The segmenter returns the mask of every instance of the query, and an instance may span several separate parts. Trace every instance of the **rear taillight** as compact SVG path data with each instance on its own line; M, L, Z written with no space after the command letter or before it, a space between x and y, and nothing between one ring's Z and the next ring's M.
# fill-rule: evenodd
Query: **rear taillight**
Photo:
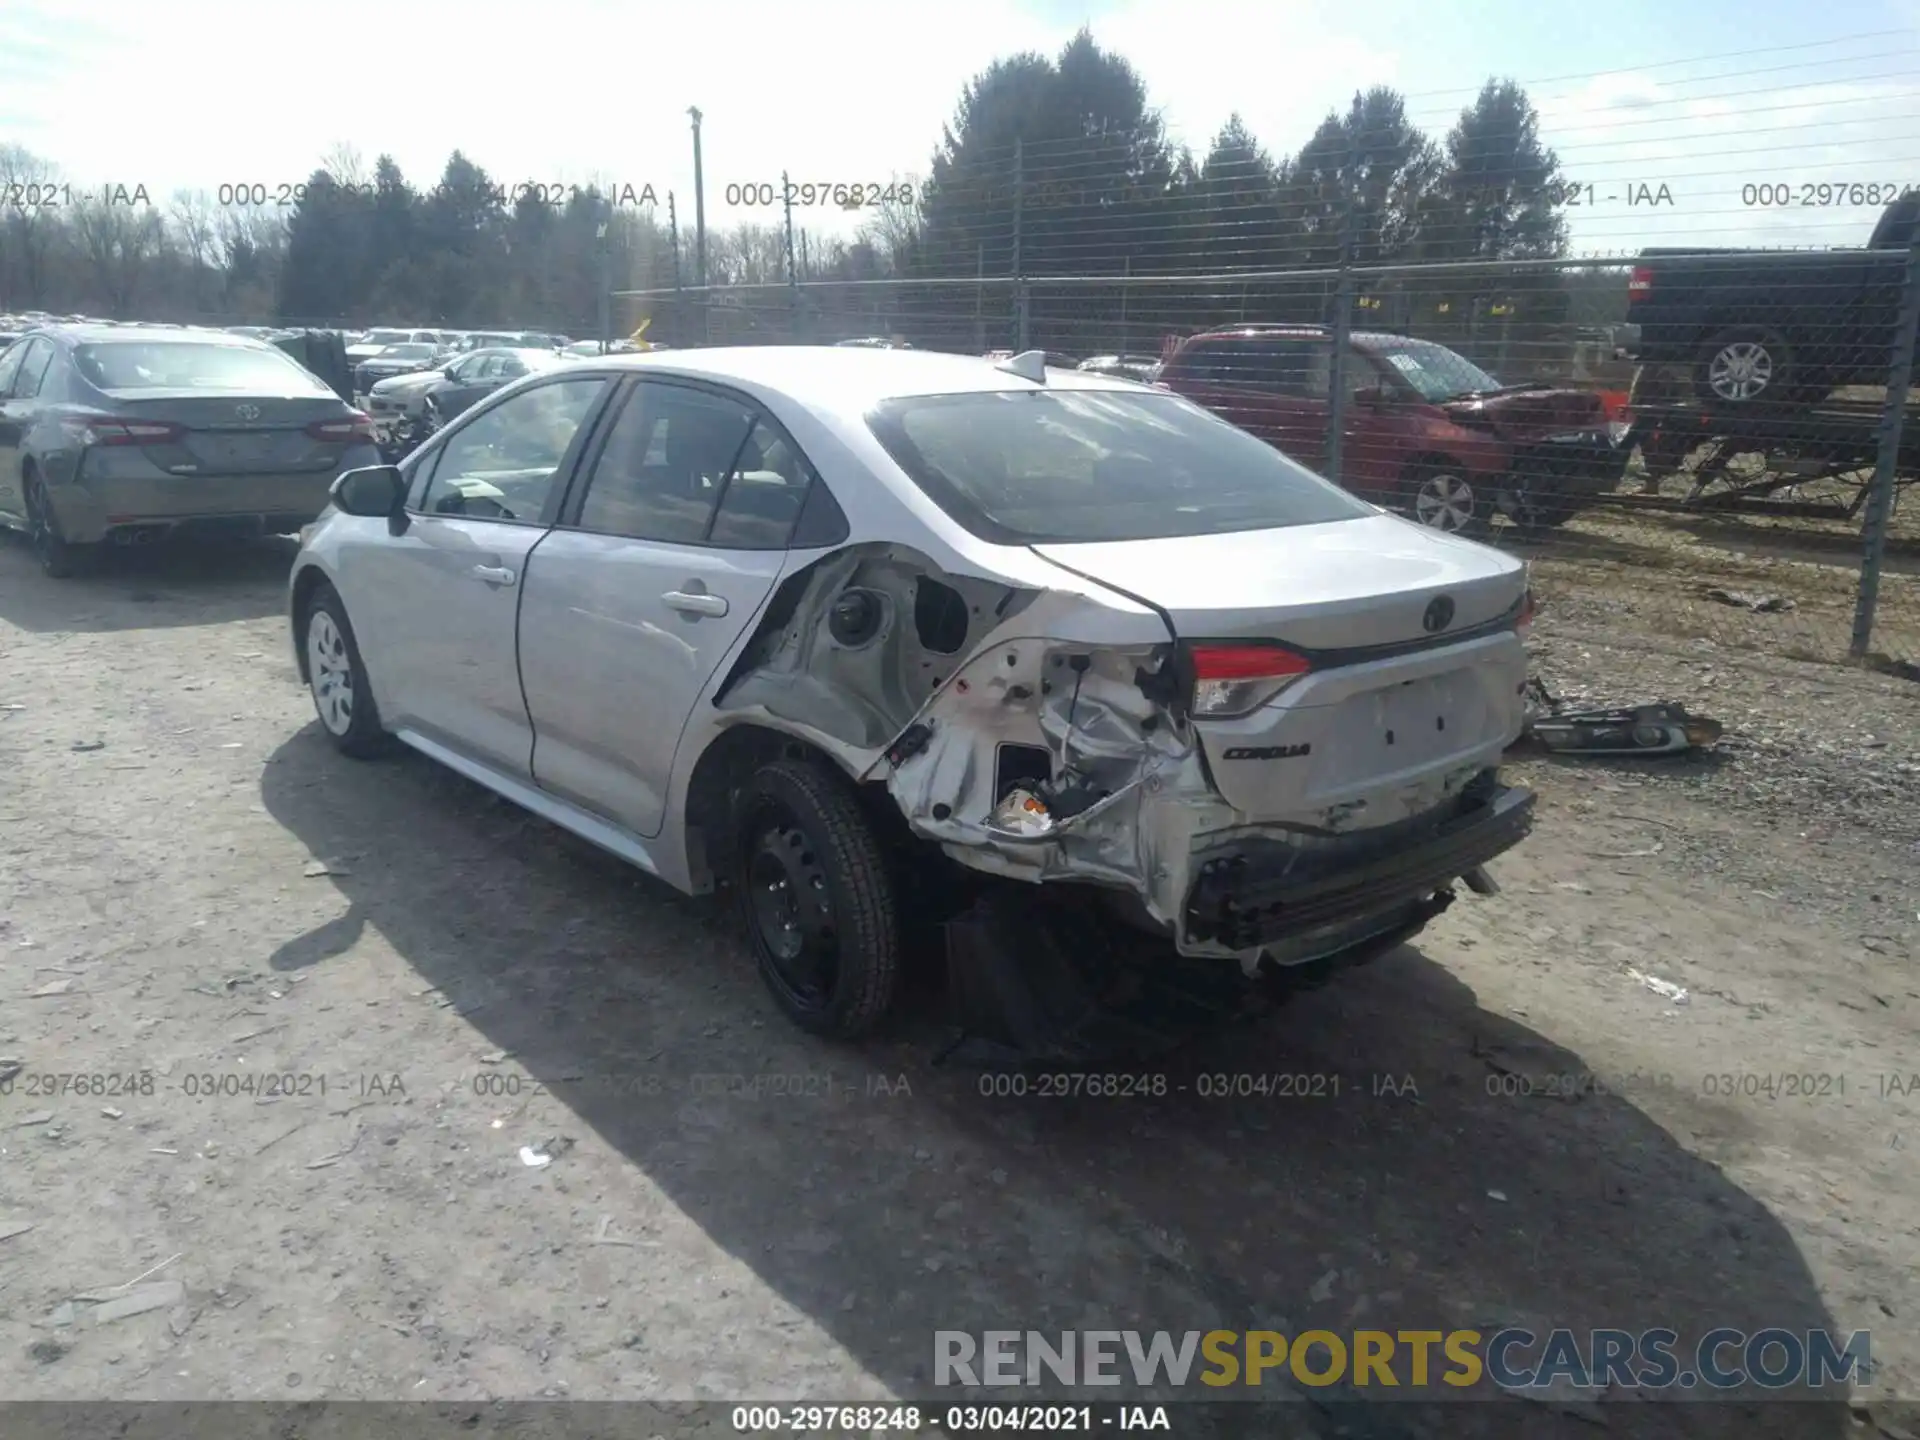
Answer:
M123 417L88 415L71 415L62 418L59 423L69 436L84 446L140 446L169 443L178 440L185 432L185 427L171 423Z
M1534 594L1530 587L1523 597L1514 628L1520 639L1524 641L1528 638L1535 614L1535 603Z
M1646 296L1650 294L1653 287L1653 271L1650 267L1640 266L1631 271L1627 289L1630 298Z
M1190 650L1194 679L1192 714L1198 718L1224 718L1242 715L1261 705L1312 670L1308 658L1276 645L1199 645Z
M372 420L364 413L354 412L351 416L333 420L317 421L305 426L305 434L318 440L333 442L345 442L355 440L374 440L375 434Z

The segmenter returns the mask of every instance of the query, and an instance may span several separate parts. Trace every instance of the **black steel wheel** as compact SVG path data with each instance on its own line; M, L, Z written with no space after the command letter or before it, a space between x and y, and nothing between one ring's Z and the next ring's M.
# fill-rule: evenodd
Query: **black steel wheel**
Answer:
M739 801L735 882L739 909L763 979L782 1010L801 1028L834 1039L853 1039L879 1026L893 1006L899 975L898 915L885 857L845 780L821 766L804 761L782 759L765 765L754 774Z

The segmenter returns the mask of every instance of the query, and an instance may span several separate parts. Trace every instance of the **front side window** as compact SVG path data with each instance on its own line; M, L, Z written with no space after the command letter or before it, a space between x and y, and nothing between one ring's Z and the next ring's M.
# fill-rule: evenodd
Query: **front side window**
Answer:
M958 523L980 538L1004 544L1093 542L1236 532L1338 521L1371 515L1373 509L1231 424L1172 394L1113 390L1054 390L911 397L883 402L868 418L869 427L908 477Z
M526 522L538 522L576 435L605 387L602 379L585 377L535 387L483 412L449 436L442 446L420 508L427 514Z

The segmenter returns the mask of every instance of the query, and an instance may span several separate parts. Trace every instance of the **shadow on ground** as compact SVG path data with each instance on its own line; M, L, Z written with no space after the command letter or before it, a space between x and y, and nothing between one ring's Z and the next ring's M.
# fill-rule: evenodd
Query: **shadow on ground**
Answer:
M0 621L33 633L62 632L98 633L177 626L212 626L276 614L285 608L287 579L298 543L290 537L273 537L225 545L104 548L86 573L59 582L44 578L23 537L0 530Z
M351 913L285 944L271 960L281 970L325 965L372 926L497 1049L509 1052L711 1237L899 1394L930 1395L934 1330L1433 1328L1671 1327L1690 1339L1715 1326L1809 1330L1833 1325L1791 1237L1761 1205L1622 1098L1545 1099L1554 1078L1584 1071L1582 1059L1516 1021L1480 1009L1471 990L1417 948L1406 948L1265 1020L1192 1047L1165 1066L1167 1094L1114 1098L990 1098L977 1075L931 1066L935 1037L924 1024L853 1052L816 1043L781 1022L715 906L679 897L419 758L346 762L309 726L270 757L262 785L266 809L313 853L352 862L336 879ZM1595 1434L1595 1425L1542 1403L1344 1405L1339 1391L1313 1391L1312 1430L1246 1412L1231 1433L1368 1435ZM909 1077L911 1098L700 1101L581 1081L647 1073L831 1071ZM1614 1429L1637 1435L1841 1437L1850 1426L1844 1405L1805 1397L1806 1404L1608 1404ZM1289 1076L1292 1095L1206 1098L1207 1076Z

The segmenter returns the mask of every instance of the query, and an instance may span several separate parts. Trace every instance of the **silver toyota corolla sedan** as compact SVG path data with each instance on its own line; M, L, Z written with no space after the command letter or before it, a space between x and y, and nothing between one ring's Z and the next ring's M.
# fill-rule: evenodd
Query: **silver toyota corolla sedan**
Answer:
M1524 566L1491 548L1415 526L1363 503L1181 397L1091 373L1048 370L1037 352L1001 360L846 347L771 347L595 358L522 380L486 399L401 463L341 476L330 512L307 534L290 581L293 649L327 736L348 755L370 757L396 739L687 892L734 891L768 988L794 1022L831 1037L858 1036L887 1015L923 895L1074 894L1147 936L1169 962L1255 977L1379 952L1409 937L1453 898L1455 882L1492 894L1484 865L1526 834L1533 797L1499 781L1498 761L1522 727L1530 598ZM1007 988L1040 983L1017 964L984 984L1016 1010Z

